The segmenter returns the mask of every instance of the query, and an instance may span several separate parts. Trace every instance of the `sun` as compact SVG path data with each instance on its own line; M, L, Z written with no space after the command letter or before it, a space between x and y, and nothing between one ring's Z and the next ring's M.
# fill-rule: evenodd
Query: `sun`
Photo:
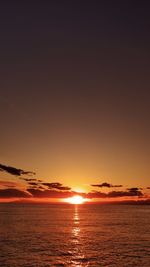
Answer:
M65 202L72 204L82 204L87 201L86 199L81 196L77 195L74 196L69 198L67 198L66 197Z

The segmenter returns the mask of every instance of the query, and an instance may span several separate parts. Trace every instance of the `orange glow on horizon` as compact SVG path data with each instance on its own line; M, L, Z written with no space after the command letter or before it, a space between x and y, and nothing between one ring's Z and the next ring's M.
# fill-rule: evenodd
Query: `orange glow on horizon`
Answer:
M65 202L72 204L82 204L87 201L89 201L87 199L82 197L83 196L76 195L75 196L68 198L64 199L64 203Z

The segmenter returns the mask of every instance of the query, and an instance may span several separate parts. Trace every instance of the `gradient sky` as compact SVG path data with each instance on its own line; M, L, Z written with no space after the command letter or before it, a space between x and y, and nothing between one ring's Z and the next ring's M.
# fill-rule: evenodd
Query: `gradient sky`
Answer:
M48 182L59 182L74 189L91 190L90 184L106 182L114 184L122 184L126 187L150 187L150 169L149 165L150 153L150 80L149 76L150 70L150 17L150 4L146 1L85 1L54 1L32 1L28 3L24 1L0 1L0 66L1 70L0 89L0 118L1 122L0 141L0 147L1 153L0 162L5 165L13 166L36 172L36 177ZM17 181L17 178L1 173L0 180Z

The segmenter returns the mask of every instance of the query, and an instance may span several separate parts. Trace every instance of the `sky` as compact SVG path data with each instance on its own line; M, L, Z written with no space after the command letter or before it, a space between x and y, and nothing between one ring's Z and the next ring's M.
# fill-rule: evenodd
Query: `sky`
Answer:
M75 191L82 191L88 193L94 190L107 194L113 191L129 192L131 188L136 188L148 196L150 183L149 179L150 175L149 159L150 155L150 107L149 103L150 95L150 81L149 77L150 63L150 37L149 33L150 25L149 13L150 5L147 1L66 1L29 1L0 1L0 67L1 71L0 88L0 118L1 122L0 141L1 154L0 159L0 190L20 189L28 191L28 181L21 179L22 175L28 180L28 173L11 174L3 166L35 172L33 179L41 180L38 185L42 187L41 183L60 183L54 187L50 185L40 191L54 189L63 192L62 187L68 187ZM35 189L34 185L30 185L29 189ZM122 189L114 186L122 184ZM105 183L112 186L100 186Z

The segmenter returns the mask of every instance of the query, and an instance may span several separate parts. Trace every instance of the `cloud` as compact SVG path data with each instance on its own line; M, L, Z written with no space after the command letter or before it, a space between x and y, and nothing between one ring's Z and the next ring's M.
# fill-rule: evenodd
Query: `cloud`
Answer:
M82 197L91 199L94 198L109 198L130 197L139 196L143 196L143 194L141 191L137 190L119 191L112 191L108 193L104 193L99 191L94 191L87 193L77 193L73 191L64 191L52 189L40 190L40 188L28 188L27 190L33 197L38 198L65 198L73 196L76 194L81 195Z
M93 191L86 194L86 197L89 198L111 198L128 197L132 197L139 196L137 197L143 196L143 193L137 188L131 188L126 191L110 191L112 192L105 193L98 191Z
M0 198L27 198L31 197L31 193L30 195L28 192L17 189L11 188L7 189L9 188L5 189L0 189Z
M24 170L9 166L8 166L1 164L0 165L0 171L2 171L3 173L3 171L11 174L16 176L27 175L35 175L35 173L30 171L24 171Z
M20 177L20 179L21 179L27 182L27 183L30 187L30 189L41 189L46 190L44 189L48 190L48 189L52 190L55 189L53 190L64 191L70 191L71 189L70 187L66 186L65 186L62 184L58 182L54 182L50 183L48 182L44 182L40 179L32 178Z
M133 187L131 188L129 188L127 189L129 193L134 195L141 196L144 194L141 192L141 188Z
M0 187L2 188L6 188L4 187L9 188L7 187L11 188L9 187L14 187L18 186L18 183L11 181L0 181Z
M147 189L150 189L150 187L147 187Z
M105 182L104 182L100 184L93 184L90 186L96 187L100 187L100 188L104 187L111 188L119 188L123 186L121 185L113 185L109 183Z
M103 192L97 191L93 191L86 193L78 193L73 191L72 192L70 187L64 185L58 182L53 182L51 183L42 181L42 180L34 178L30 178L22 177L24 174L31 175L35 174L34 172L26 171L12 167L3 165L4 164L0 164L0 171L3 171L19 177L19 179L21 179L27 182L28 187L26 191L24 191L20 189L17 189L20 187L18 183L6 181L0 181L0 198L25 198L29 197L34 198L65 198L73 196L76 194L80 195L86 198L92 199L93 198L106 198L129 197L133 197L135 196L142 197L143 195L141 188L135 187L129 188L128 187L126 191L113 191L105 193ZM121 185L115 185L105 182L104 182L100 184L93 184L90 186L102 188L104 187L109 188L119 188L123 186ZM150 189L150 187L147 187L147 189Z
M58 190L67 191L71 190L71 188L67 186L63 186L61 183L57 182L58 183L43 183L41 184L49 188L50 189L54 189Z
M74 195L74 192L68 191L60 191L47 189L47 190L31 189L27 189L27 191L31 194L32 194L33 197L38 198L65 198L70 197Z
M24 177L20 177L20 179L21 179L27 182L34 182L35 181L36 182L36 181L39 181L39 180L36 179L36 178L24 178ZM41 181L41 180L40 181Z
M141 188L135 187L130 187L132 188L127 188L128 191L136 191L141 190Z
M34 186L38 186L38 183L34 182L30 182L27 184Z
M107 196L110 197L127 197L125 196L130 197L139 196L143 196L143 193L139 190L130 190L126 191L113 191L108 193Z
M139 197L143 196L143 194L140 190L136 190L118 191L112 191L108 193L98 192L100 191L94 191L87 193L77 193L73 191L65 191L53 189L48 189L42 190L44 189L40 186L37 188L29 188L25 191L24 191L17 189L14 188L0 189L0 198L32 198L66 198L74 196L76 194L80 195L83 197L91 199L94 198L110 198L129 197L133 197L137 196Z
M39 185L35 187L39 189L45 190L45 188Z

